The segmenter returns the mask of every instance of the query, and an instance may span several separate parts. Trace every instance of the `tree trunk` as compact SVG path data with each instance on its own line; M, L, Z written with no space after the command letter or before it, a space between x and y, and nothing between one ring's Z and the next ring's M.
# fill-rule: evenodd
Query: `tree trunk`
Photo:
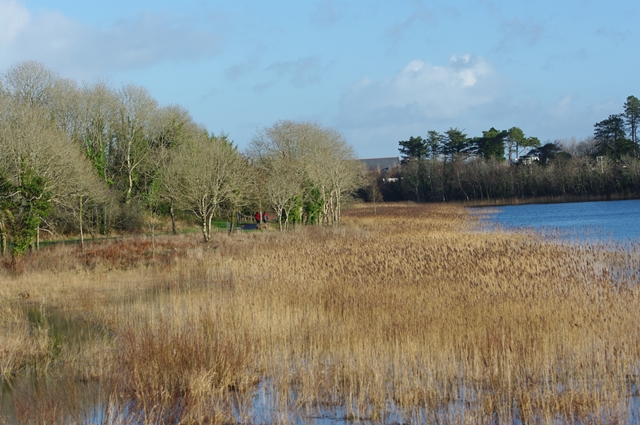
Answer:
M175 235L177 235L175 220L175 215L173 205L174 202L172 198L170 201L170 208L169 210L171 218L172 229L172 233Z
M81 248L84 252L84 244L83 223L83 205L82 196L80 196L79 201L79 225L81 244Z
M155 217L152 212L152 223L151 227L152 231L152 258L155 258L155 227L156 229Z
M127 143L126 162L128 182L128 185L125 197L125 205L129 205L131 201L131 197L133 186L133 169L131 155L132 143L133 145L132 137L134 136L130 136Z
M460 171L458 170L456 170L457 177L460 189L464 195L467 201L469 201L470 200L468 195L464 189L462 185L460 175Z
M213 214L213 212L211 212L208 217L207 234L207 241L211 240L210 239L211 225Z
M107 229L107 209L106 205L102 205L101 210L102 214L100 215L99 222L100 220L99 228L99 232L102 236L106 235Z
M208 216L204 215L202 217L202 231L205 244L206 243L207 243L209 239L207 229L207 217Z
M234 225L235 213L236 215L235 209L232 213L231 218L231 220L229 228L229 235L233 235Z
M7 250L7 235L5 231L3 230L4 231L0 232L1 248L1 255L3 256L6 254Z
M323 216L318 218L318 222L320 225L320 221L325 221L326 224L328 221L328 208L326 196L326 193L324 185L322 186L321 187L321 191L323 204L323 208L322 212Z

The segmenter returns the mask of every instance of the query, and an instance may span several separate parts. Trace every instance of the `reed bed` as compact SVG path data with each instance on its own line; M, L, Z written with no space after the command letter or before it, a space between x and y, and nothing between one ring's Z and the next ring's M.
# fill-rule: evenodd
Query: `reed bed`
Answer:
M370 208L358 207L345 212L342 227L301 227L289 232L257 232L234 235L217 234L209 245L196 242L195 236L163 237L152 243L145 239L89 245L84 252L74 247L54 247L25 258L20 272L0 271L0 362L5 384L0 423L71 423L140 424L313 423L323 418L359 423L626 423L638 420L637 384L640 355L640 315L638 277L640 254L638 247L591 243L565 244L529 233L481 232L477 219L456 205L379 205L375 215ZM65 317L66 329L55 318Z

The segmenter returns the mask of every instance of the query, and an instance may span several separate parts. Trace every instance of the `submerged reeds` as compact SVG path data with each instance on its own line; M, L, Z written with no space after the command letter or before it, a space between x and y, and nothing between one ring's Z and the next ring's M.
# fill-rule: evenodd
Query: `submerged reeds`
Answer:
M628 422L639 416L635 403L640 355L639 248L587 243L559 244L528 233L480 232L474 218L456 206L388 205L372 210L359 207L344 213L343 227L303 227L293 231L218 235L206 246L191 236L156 238L153 255L145 240L112 242L90 246L85 252L69 247L54 247L24 259L24 273L16 275L6 271L0 276L0 365L5 381L1 416L8 422L28 423L97 421L104 423L311 423L319 417L374 423L527 423ZM63 330L52 318L62 314L72 326Z

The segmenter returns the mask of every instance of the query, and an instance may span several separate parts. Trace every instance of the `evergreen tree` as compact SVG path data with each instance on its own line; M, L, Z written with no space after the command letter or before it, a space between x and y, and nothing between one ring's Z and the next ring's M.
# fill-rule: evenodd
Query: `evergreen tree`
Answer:
M604 155L609 156L614 159L617 159L633 150L634 146L626 137L624 126L623 114L615 114L609 116L609 118L595 124L594 136L595 137L599 155Z
M531 155L538 157L541 165L546 165L550 163L556 156L560 154L562 150L557 144L553 143L546 143L546 144L531 151Z
M470 141L465 133L461 130L457 128L451 128L445 132L444 142L442 150L446 160L447 157L453 160L461 153L466 151L469 147Z
M505 140L510 132L504 130L500 131L493 127L487 131L483 131L483 136L478 138L474 138L469 150L486 159L490 159L505 160L504 156Z
M506 139L509 163L512 163L513 159L512 155L515 151L516 155L517 160L519 146L523 144L526 141L524 133L519 127L513 127L508 130L508 133Z
M418 136L417 137L411 136L408 141L399 141L400 148L398 149L403 157L403 162L413 159L420 161L426 158L429 154L429 150L425 140L422 139L422 137Z
M445 136L433 130L427 132L427 137L424 142L425 142L427 149L427 154L429 158L435 159L441 153L442 149L442 145L445 139Z
M640 123L640 100L634 96L629 96L626 101L624 105L624 112L623 117L629 131L630 140L637 146L638 144L637 134L638 126Z

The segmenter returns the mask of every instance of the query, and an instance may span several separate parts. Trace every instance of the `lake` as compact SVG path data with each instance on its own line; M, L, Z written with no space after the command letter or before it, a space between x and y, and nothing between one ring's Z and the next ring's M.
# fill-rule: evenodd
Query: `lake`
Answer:
M527 228L537 230L545 234L561 235L565 237L587 240L610 240L627 243L640 241L640 200L615 201L518 205L479 209L479 213L486 214L490 224L497 224L507 229L520 228Z

